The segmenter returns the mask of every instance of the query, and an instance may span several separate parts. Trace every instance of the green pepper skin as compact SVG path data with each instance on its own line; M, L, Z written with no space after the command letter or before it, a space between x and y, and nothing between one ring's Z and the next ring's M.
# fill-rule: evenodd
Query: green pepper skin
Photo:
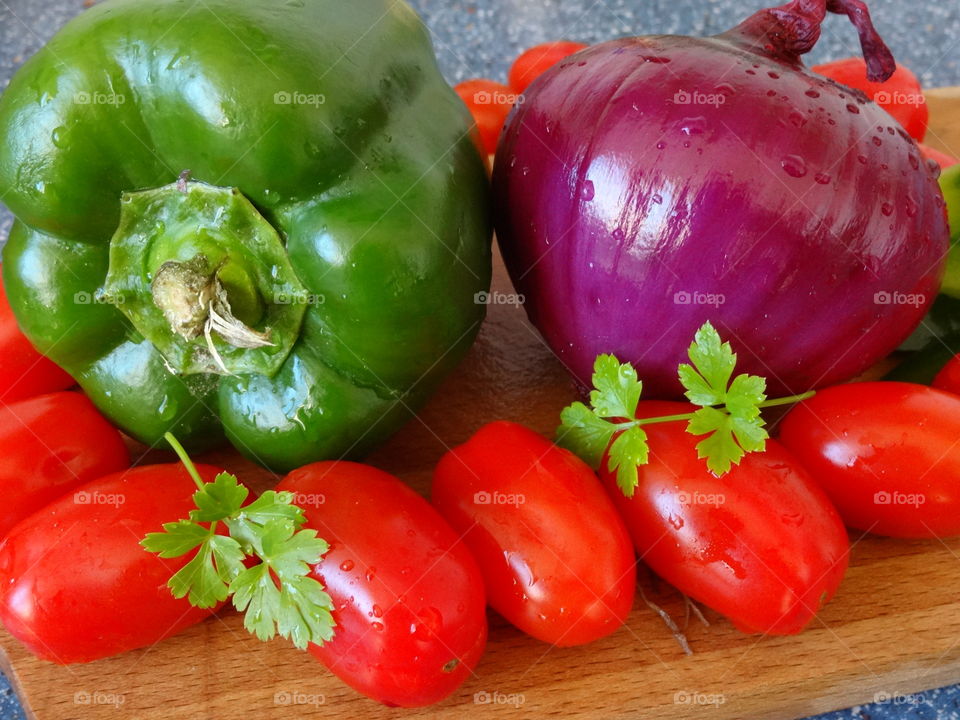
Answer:
M171 430L191 449L213 445L225 436L245 455L279 472L323 458L362 456L399 427L428 397L471 345L486 311L474 298L490 286L491 263L488 182L467 111L439 74L427 32L413 10L397 0L204 0L107 0L72 21L15 75L0 101L0 194L17 218L3 253L4 284L21 327L38 349L70 372L104 413L128 434L152 446ZM299 282L317 301L306 307L291 351L275 374L179 374L113 301L105 302L102 294L124 195L171 185L187 169L191 180L239 191L277 231ZM150 279L158 268L153 260L109 269Z
M960 240L960 165L956 165L944 171L940 178L940 186L945 198L951 235L951 240L944 280L940 292L955 298L960 298L960 248L958 244Z

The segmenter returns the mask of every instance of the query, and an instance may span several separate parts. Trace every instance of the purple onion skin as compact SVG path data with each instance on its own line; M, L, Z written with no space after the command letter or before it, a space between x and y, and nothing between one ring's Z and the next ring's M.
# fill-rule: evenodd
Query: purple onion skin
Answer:
M496 158L494 177L498 238L508 269L534 324L580 385L588 387L596 355L610 352L636 366L647 397L677 397L682 391L676 374L697 328L709 319L739 355L738 370L766 376L769 396L793 394L851 379L896 348L919 323L939 289L949 239L944 204L933 170L904 130L884 111L857 92L803 70L798 55L762 43L752 50L747 37L770 19L758 14L729 34L705 39L665 36L622 39L589 48L548 71L532 85L508 121Z

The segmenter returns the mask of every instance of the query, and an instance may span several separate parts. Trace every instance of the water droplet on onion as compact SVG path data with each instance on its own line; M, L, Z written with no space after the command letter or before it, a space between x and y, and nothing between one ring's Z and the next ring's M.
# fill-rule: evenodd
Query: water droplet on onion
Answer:
M918 212L918 206L916 200L912 196L908 196L906 202L906 212L908 217L913 218L917 216Z
M803 178L807 173L807 166L804 159L797 155L789 155L782 159L781 164L784 170L791 176L797 178Z
M693 135L702 134L706 128L706 118L702 116L685 118L680 124L681 133L688 135Z

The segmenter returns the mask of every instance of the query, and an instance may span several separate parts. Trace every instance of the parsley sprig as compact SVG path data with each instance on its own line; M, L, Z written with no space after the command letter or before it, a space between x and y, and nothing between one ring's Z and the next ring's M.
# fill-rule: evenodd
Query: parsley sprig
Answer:
M709 469L719 475L726 473L749 452L764 451L768 435L761 413L762 408L795 403L813 396L813 392L771 400L765 396L766 382L762 377L746 374L733 375L737 358L729 343L723 342L713 326L708 321L697 332L688 352L691 363L679 365L678 374L688 400L699 407L695 412L639 419L636 411L642 392L642 383L630 363L621 363L614 355L601 355L596 358L588 405L578 401L563 409L557 435L558 444L573 451L597 470L606 452L609 471L616 472L618 486L626 496L631 497L638 483L638 466L648 463L649 447L644 425L687 420L687 432L704 438L696 445L699 458L705 459Z
M302 528L306 519L302 509L294 504L292 493L268 491L249 504L244 505L250 492L231 473L220 473L213 482L204 483L184 449L171 434L164 435L199 488L193 497L195 505L188 518L165 524L162 532L149 533L140 544L163 558L179 557L196 550L195 556L169 579L168 586L176 599L187 597L190 603L199 608L211 608L231 597L236 610L245 613L244 626L263 641L281 635L303 650L310 643L322 644L333 637L332 601L320 582L310 576L310 565L319 562L329 545L312 530ZM222 521L230 535L217 534L217 527ZM260 562L248 565L248 558L254 558Z

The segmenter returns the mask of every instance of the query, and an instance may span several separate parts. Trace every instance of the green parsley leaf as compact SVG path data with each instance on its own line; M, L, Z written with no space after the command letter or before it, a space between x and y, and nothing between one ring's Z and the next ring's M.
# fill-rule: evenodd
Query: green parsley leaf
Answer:
M636 370L628 363L621 364L614 355L599 355L595 361L592 381L595 389L590 392L590 407L580 402L575 402L561 411L561 424L556 434L558 444L576 454L595 469L599 469L604 453L610 445L621 426L612 420L630 420L634 418L642 391L642 384L637 378ZM637 433L621 443L621 457L629 448L628 454L636 454ZM610 469L614 469L617 465L611 456ZM630 472L624 465L624 472Z
M281 604L277 622L278 631L280 635L291 640L296 647L303 648L309 641L318 645L333 638L335 622L332 616L333 601L325 591L322 584L312 577L306 576L294 576L288 580L288 592L281 595ZM301 598L300 603L294 603L291 598Z
M646 432L640 426L634 426L621 433L610 447L609 458L609 466L611 470L616 469L618 486L626 497L632 497L639 481L638 474L638 466L648 463L649 451Z
M728 472L732 464L738 464L746 452L763 450L768 436L760 412L760 406L765 400L765 379L741 373L730 383L737 357L728 343L724 343L709 321L698 330L694 343L690 346L689 355L693 365L682 364L679 368L679 376L689 401L701 406L688 423L688 431L694 435L709 435L697 445L698 455L707 460L708 467L718 475Z
M335 623L332 616L333 602L321 583L311 576L311 566L317 564L330 547L314 530L302 529L306 519L303 510L294 504L292 493L269 491L244 507L249 491L232 474L220 473L213 482L204 483L184 450L170 434L167 438L199 487L193 497L196 508L189 513L189 518L165 524L162 532L150 533L140 542L146 549L164 558L179 557L195 551L195 555L167 582L175 598L187 597L194 606L204 608L214 607L232 595L233 603L245 615L244 626L264 641L278 635L289 639L300 649L311 643L320 644L332 638ZM218 522L224 522L230 535L217 534ZM247 568L246 561L251 557L260 561Z
M272 490L266 492L249 505L238 510L232 518L227 519L227 523L233 537L239 541L247 553L263 554L262 539L263 526L274 520L285 520L291 523L295 530L299 530L306 521L302 509L292 503L292 495L288 493L278 493Z
M169 580L168 585L177 599L187 596L192 605L202 608L213 607L227 598L229 584L243 568L244 553L234 538L218 535L211 529L189 520L183 520L165 524L163 533L149 533L140 544L149 551L157 553L162 558L179 557L198 548L196 555Z
M264 611L264 608L278 607L281 602L281 593L269 571L269 566L261 563L243 571L230 586L230 591L233 595L233 603L240 612L244 612L244 627L263 641L271 639L276 633L275 615L270 611Z
M239 483L236 477L228 473L219 473L213 483L207 483L194 494L194 501L197 509L190 512L190 518L197 522L211 522L221 520L236 514L241 508L249 493L248 489Z
M712 389L721 392L725 391L736 363L736 356L733 352L729 343L722 342L720 336L711 323L707 322L695 333L695 339L688 350L688 354L693 364Z
M212 541L202 543L194 557L171 578L168 584L174 597L179 599L187 596L190 603L198 608L211 608L228 598L228 585L222 577L227 573L217 566L214 557L214 545ZM234 548L235 556L242 565L243 554L238 548Z
M688 364L681 364L678 368L678 373L681 384L686 389L685 395L691 403L702 407L716 405L722 403L722 397L695 368Z
M590 402L596 415L602 418L633 418L642 392L642 383L638 381L636 370L628 363L621 364L615 356L607 354L598 356L595 362L592 380L595 390L590 392Z
M311 567L328 549L327 543L318 537L313 530L295 531L293 523L283 518L273 518L262 527L263 563L241 573L231 586L235 607L246 612L245 626L264 640L277 634L289 639L302 650L310 642L322 642L332 636L332 624L321 620L331 616L332 602L320 583L310 577Z
M599 417L589 408L581 402L576 402L561 411L561 425L557 431L557 444L573 452L595 469L599 468L604 453L616 431L615 425Z
M649 424L687 420L687 432L704 437L695 445L700 458L705 459L710 470L718 474L726 473L748 453L764 450L768 437L760 409L770 405L783 405L803 400L813 392L768 402L765 395L766 381L761 377L745 374L734 376L737 358L729 343L723 341L711 323L707 322L697 331L688 351L690 362L678 365L678 375L688 400L700 408L693 412L661 417L636 417L642 389L636 370L628 363L620 363L614 355L599 355L595 361L589 405L576 401L561 412L561 424L557 431L556 444L571 450L597 470L607 452L609 470L616 472L617 484L626 496L632 496L639 481L638 467L649 461L648 435L643 428Z
M160 558L168 558L179 557L194 549L206 541L210 534L209 529L188 520L181 520L177 522L163 524L163 532L149 533L141 543L148 551L159 554Z
M739 463L745 453L743 449L734 441L732 430L732 417L727 413L712 407L698 409L688 424L688 432L695 435L707 435L707 437L699 442L696 447L699 457L706 460L709 469L719 475L729 472L731 465Z
M311 568L328 549L328 545L311 530L296 531L294 523L285 518L272 518L262 526L260 536L263 562L240 573L230 586L234 603L238 610L245 611L245 627L263 640L278 634L289 639L302 650L310 642L321 642L332 637L332 602L320 583L309 576Z
M765 390L767 382L761 377L742 374L735 378L726 394L725 403L731 414L746 416L759 416L759 405L766 400Z

